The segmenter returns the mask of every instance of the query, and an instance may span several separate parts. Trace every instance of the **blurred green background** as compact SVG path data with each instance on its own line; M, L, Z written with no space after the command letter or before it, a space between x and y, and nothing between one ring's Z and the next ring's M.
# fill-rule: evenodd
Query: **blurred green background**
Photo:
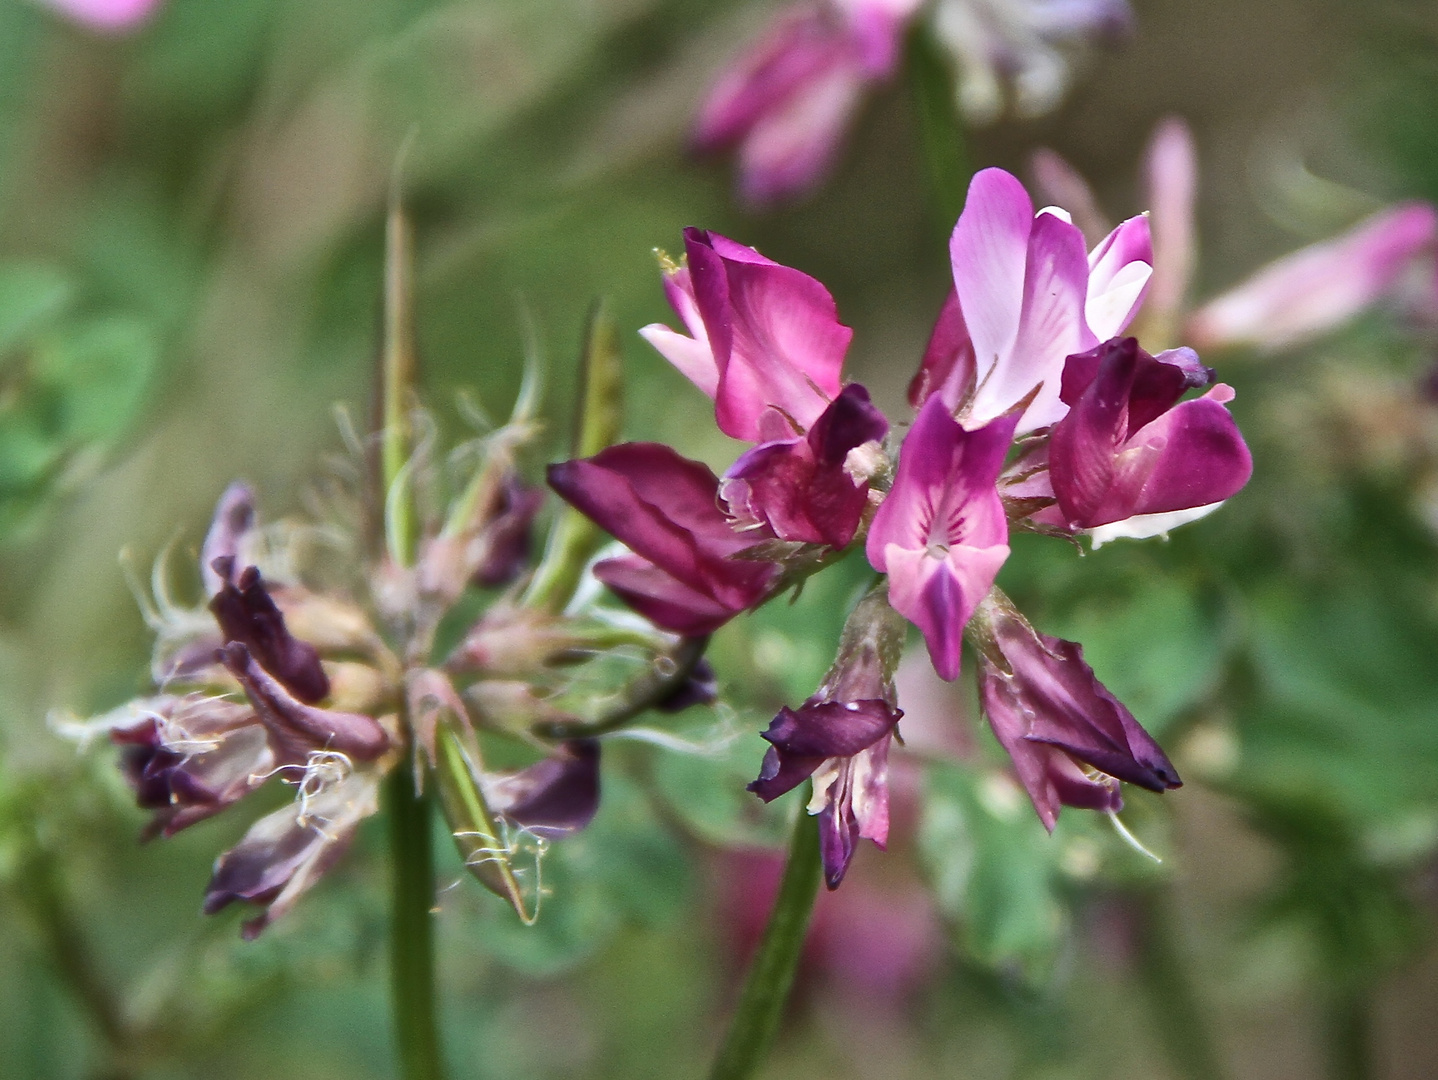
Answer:
M237 475L255 483L268 517L294 510L323 453L339 446L332 405L366 413L376 339L385 193L400 144L417 233L419 333L429 402L452 425L461 389L503 413L519 385L526 315L550 356L549 430L563 434L584 309L606 295L626 341L630 437L663 439L722 468L735 450L711 425L707 403L633 332L669 320L652 254L692 223L718 230L825 281L856 336L848 368L895 417L948 282L945 211L962 192L931 190L904 76L869 100L837 176L803 204L752 217L734 203L728 166L685 159L685 128L713 75L775 8L717 0L172 0L137 34L105 38L70 26L36 3L0 0L0 1076L26 1079L392 1077L384 959L384 849L373 822L341 868L257 944L241 943L232 913L205 921L197 910L212 858L248 821L226 816L149 847L107 747L82 755L46 728L47 710L102 711L139 691L150 640L115 557L127 549L142 572L167 542L192 552L218 492ZM1092 818L1070 810L1050 840L1006 776L965 687L945 689L905 669L908 750L895 752L896 834L887 855L865 845L843 890L825 898L769 1078L1423 1078L1438 1074L1438 951L1438 409L1423 389L1435 359L1432 337L1373 313L1318 345L1278 356L1212 355L1256 458L1255 480L1220 513L1162 542L1115 544L1081 558L1059 541L1020 536L1001 580L1041 629L1081 641L1098 674L1168 746L1187 785L1162 800L1132 791L1126 821L1165 862L1155 867ZM854 557L810 585L802 600L726 627L713 652L730 705L654 722L717 749L707 757L618 742L606 757L604 805L592 829L554 849L544 873L554 891L536 928L524 929L443 850L439 930L445 1034L457 1078L678 1077L703 1073L772 890L786 799L766 812L741 788L757 769L768 715L814 689L866 567ZM1034 147L1053 146L1087 174L1112 216L1138 211L1137 166L1153 123L1175 113L1193 124L1201 160L1199 297L1211 296L1274 256L1334 233L1395 198L1438 196L1438 11L1417 0L1365 5L1345 0L1145 0L1131 43L1094 55L1058 113L969 133L964 160L1024 172ZM532 479L563 444L558 434L528 464Z

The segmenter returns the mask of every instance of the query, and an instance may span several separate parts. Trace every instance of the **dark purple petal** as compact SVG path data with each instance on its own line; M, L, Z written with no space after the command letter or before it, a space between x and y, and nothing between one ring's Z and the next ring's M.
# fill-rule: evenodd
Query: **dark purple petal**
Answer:
M903 714L880 700L843 702L834 701L806 704L797 711L784 706L761 736L774 748L767 753L759 778L747 787L766 801L772 801L808 777L826 759L852 756L873 745L892 731Z
M481 552L472 579L476 586L490 588L506 585L514 581L525 568L530 558L532 542L532 523L543 502L543 491L524 484L513 476L506 481L496 514L486 523L480 535Z
M227 557L237 562L244 561L242 547L253 532L255 525L254 493L249 486L241 482L234 482L224 492L217 503L210 527L201 548L200 567L207 595L213 596L223 588L227 580L214 569L214 560Z
M600 801L599 744L594 739L564 742L559 754L497 781L491 801L496 811L536 835L548 839L560 838L583 828L593 819Z
M917 409L933 394L939 394L950 410L956 409L973 388L976 371L974 347L964 321L956 290L951 288L943 303L918 370L909 385L908 396L911 405Z
M816 461L823 466L841 468L851 450L868 442L882 440L887 433L889 426L886 416L872 403L868 390L860 384L854 383L845 387L818 418L808 433L807 439Z
M278 680L296 697L309 704L317 703L329 694L329 682L314 647L293 637L286 627L284 616L271 598L256 567L248 567L235 579L235 557L226 555L218 558L210 565L224 584L211 600L209 607L216 618L226 642L241 642L268 673Z
M389 748L389 738L379 723L367 715L322 709L302 702L289 694L283 684L268 674L240 642L230 642L220 653L220 660L242 685L261 723L265 725L276 753L286 763L303 763L310 751L329 750L360 760L375 760Z
M820 852L826 887L831 891L837 889L844 877L855 853L860 835L860 825L851 813L846 813L844 805L831 802L819 813Z
M676 713L697 705L710 705L717 701L717 674L707 659L701 658L694 666L685 680L676 689L654 705L657 710L666 713Z
M630 607L659 627L684 636L698 636L711 633L745 609L749 605L731 606L686 584L642 557L631 555L604 560L594 565L593 574Z

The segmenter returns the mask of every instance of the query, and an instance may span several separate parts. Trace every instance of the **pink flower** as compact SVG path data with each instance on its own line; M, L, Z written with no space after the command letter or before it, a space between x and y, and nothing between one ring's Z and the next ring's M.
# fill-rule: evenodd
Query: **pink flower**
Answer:
M828 0L791 6L764 38L722 75L702 105L693 136L694 149L702 154L738 146L741 196L752 205L763 205L804 193L817 184L832 167L846 131L867 87L892 75L904 27L922 0Z
M1034 394L1016 430L1021 434L1054 423L1067 412L1058 391L1065 358L1118 334L1131 321L1141 302L1152 270L1152 252L1147 220L1141 216L1124 222L1087 254L1082 234L1061 211L1047 210L1035 215L1029 197L1017 179L1000 169L985 169L975 176L950 244L955 291L946 302L910 394L915 404L936 393L952 409L962 408L965 425L976 428L1000 416Z
M991 586L1009 552L1005 511L995 486L1018 419L1012 414L971 432L954 420L938 394L926 401L902 446L893 486L875 515L868 535L866 553L873 568L890 576L890 603L923 632L935 670L948 681L958 677L963 626Z
M1145 538L1210 513L1244 486L1252 473L1252 458L1225 404L1233 398L1233 389L1221 383L1197 399L1177 402L1188 389L1210 383L1212 374L1189 348L1172 350L1154 357L1139 348L1134 338L1122 338L1068 359L1062 382L1062 399L1071 409L1053 428L1048 449L1048 470L1061 521L1068 529L1102 530L1095 542L1121 536Z
M734 438L752 442L789 438L808 429L841 391L840 371L853 331L839 323L833 298L820 282L804 273L769 260L753 249L706 230L685 229L686 266L666 270L664 284L669 300L689 331L689 337L656 323L642 329L640 334L715 402L716 421L722 432Z
M137 27L151 16L160 6L161 0L44 0L55 10L74 21L95 30L121 32Z
M1309 246L1268 265L1246 281L1207 304L1190 318L1187 335L1198 347L1246 344L1270 352L1295 345L1335 329L1395 290L1407 273L1425 259L1423 272L1430 291L1433 274L1431 258L1438 227L1438 213L1429 203L1401 203L1378 213L1333 240Z

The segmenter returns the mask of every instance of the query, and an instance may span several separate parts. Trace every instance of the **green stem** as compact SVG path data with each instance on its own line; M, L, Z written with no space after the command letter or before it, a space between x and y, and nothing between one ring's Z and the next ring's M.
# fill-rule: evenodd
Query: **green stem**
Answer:
M1177 942L1178 927L1173 908L1171 889L1167 886L1155 886L1140 893L1138 898L1139 930L1139 974L1152 1017L1175 1074L1188 1080L1222 1080L1225 1074L1214 1045L1211 1032L1195 989L1189 977Z
M412 770L404 762L395 767L385 782L392 864L392 904L390 934L391 990L401 1080L441 1080L443 1073L436 1009L432 911L435 899L430 800L416 792Z
M412 250L411 227L401 205L397 182L386 224L386 255L384 305L384 334L381 364L381 485L379 505L383 513L391 556L402 567L413 563L416 532L411 494L412 483L406 478L402 489L395 486L401 482L411 451L410 413L417 380L417 360L414 344Z
M1372 1075L1372 1017L1369 996L1360 986L1346 989L1335 990L1325 1009L1324 1020L1327 1054L1327 1073L1331 1080L1368 1080Z
M761 942L752 962L736 1013L710 1073L710 1080L743 1080L753 1074L762 1063L776 1035L800 957L821 876L820 846L817 820L800 807L780 888Z

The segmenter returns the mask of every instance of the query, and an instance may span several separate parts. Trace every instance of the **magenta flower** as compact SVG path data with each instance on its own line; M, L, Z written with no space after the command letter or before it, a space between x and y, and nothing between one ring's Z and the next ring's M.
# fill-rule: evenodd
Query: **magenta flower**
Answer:
M1126 781L1159 793L1182 785L1165 753L1118 700L1097 680L1077 644L1038 633L1004 600L987 602L975 622L985 647L978 649L980 701L995 735L1008 754L1044 825L1052 831L1062 805L1115 812L1123 808L1117 781Z
M1034 394L1017 428L1020 434L1054 423L1067 411L1058 393L1065 358L1118 334L1131 321L1141 303L1152 268L1152 250L1146 218L1129 218L1087 254L1082 234L1061 211L1049 209L1035 215L1029 197L1017 179L1000 169L985 169L975 176L950 243L955 290L944 306L910 394L915 405L937 393L952 410L961 408L967 426L983 426Z
M778 539L827 545L840 550L852 540L868 501L868 478L853 476L846 466L850 452L864 444L884 439L889 424L861 385L853 384L845 388L802 438L766 442L745 453L726 473L719 491L741 529L762 528Z
M991 586L1009 552L1006 513L995 486L1018 419L1011 414L970 432L953 419L939 394L925 402L902 446L893 486L875 516L868 535L866 553L873 568L889 575L891 605L923 631L934 668L946 681L958 677L963 626Z
M762 599L780 571L775 563L732 558L756 541L735 531L718 502L719 481L705 465L683 458L667 446L651 443L629 443L611 447L594 456L549 467L549 484L570 503L632 549L635 554L601 561L593 572L625 602L660 626L685 635L706 634Z
M738 146L741 196L752 205L764 205L802 194L817 184L832 167L848 127L868 87L893 75L905 25L922 0L824 0L791 6L767 34L719 78L700 109L692 139L695 151L705 154Z
M1134 338L1121 338L1068 358L1062 381L1062 398L1071 411L1054 426L1048 448L1048 470L1062 525L1072 530L1104 528L1094 535L1098 543L1118 536L1147 537L1207 514L1243 487L1252 473L1252 457L1225 404L1233 398L1232 388L1220 383L1200 398L1178 403L1187 389L1211 383L1213 374L1189 348L1175 349L1155 357L1141 350Z
M838 322L834 300L822 284L812 277L769 260L755 250L708 231L688 227L684 232L687 266L665 270L665 293L691 335L687 337L657 323L643 328L640 333L683 374L715 401L716 422L722 431L733 438L753 442L790 438L808 429L841 391L840 371L853 331Z
M53 9L77 23L99 31L120 32L135 28L148 19L160 6L162 0L45 0Z
M1287 348L1332 330L1394 291L1410 271L1420 274L1425 291L1433 290L1432 254L1438 227L1438 212L1427 203L1403 203L1381 211L1336 239L1304 248L1269 265L1238 286L1208 303L1190 318L1187 335L1200 347L1245 344L1267 351Z

